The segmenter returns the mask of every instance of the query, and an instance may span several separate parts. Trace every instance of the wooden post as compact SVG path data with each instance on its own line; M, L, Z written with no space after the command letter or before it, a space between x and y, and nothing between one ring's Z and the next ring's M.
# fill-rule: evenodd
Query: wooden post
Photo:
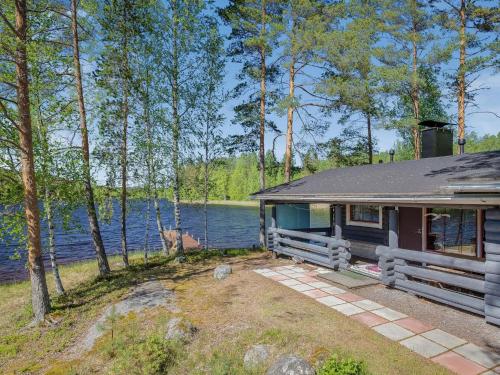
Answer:
M485 265L485 297L484 305L486 322L500 326L500 209L489 209L485 211L484 238L484 248L486 260Z
M276 204L274 204L271 209L271 227L274 229L278 228L277 227L277 223L276 216L277 209ZM276 245L277 245L275 237L276 237L276 233L273 233L272 236L273 240L271 245L271 247L269 243L267 244L267 248L274 251L276 249ZM267 241L269 241L269 235L267 235L266 238Z
M342 206L338 204L336 205L335 206L335 231L334 229L335 238L339 240L342 239Z
M390 207L389 210L389 246L391 249L394 248L398 248L399 243L398 242L398 212L394 207Z

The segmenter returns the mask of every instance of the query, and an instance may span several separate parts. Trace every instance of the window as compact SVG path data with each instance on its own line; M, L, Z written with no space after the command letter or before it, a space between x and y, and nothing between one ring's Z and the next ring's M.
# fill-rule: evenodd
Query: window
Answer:
M361 226L373 227L378 228L382 228L382 206L362 205L347 205L347 216L346 220L348 225Z
M434 208L429 210L426 215L427 225L427 249L446 253L459 254L469 256L476 256L477 234L477 211L469 209Z

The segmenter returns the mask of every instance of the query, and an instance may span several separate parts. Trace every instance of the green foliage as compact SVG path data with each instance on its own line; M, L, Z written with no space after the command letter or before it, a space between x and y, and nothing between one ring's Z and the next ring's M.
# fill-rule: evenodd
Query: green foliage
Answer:
M338 355L334 354L324 363L318 371L316 375L367 375L369 374L364 363L348 357L346 358L339 358Z

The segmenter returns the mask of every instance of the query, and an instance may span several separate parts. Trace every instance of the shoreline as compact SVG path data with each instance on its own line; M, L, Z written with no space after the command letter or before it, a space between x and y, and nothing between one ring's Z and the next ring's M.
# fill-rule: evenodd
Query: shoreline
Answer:
M215 205L236 206L257 207L258 207L259 203L259 201L250 200L246 201L236 200L210 200L206 203L209 205ZM204 203L203 201L197 200L190 201L188 200L181 200L180 203L185 204L192 204L203 205Z

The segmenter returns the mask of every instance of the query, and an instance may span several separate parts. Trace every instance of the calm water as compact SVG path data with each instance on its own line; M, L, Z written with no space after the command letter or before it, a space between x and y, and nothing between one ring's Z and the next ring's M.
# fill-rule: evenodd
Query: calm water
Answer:
M250 247L258 244L258 207L211 205L208 207L209 223L209 246L217 248ZM85 209L83 207L74 212L73 221L81 228L68 231L63 229L61 223L56 223L56 244L59 263L66 263L74 261L94 258L94 249L88 231L88 223ZM127 221L127 229L128 247L130 251L142 250L144 246L146 214L146 202L141 200L134 200L129 202L129 213ZM26 265L26 251L21 250L22 260L13 260L9 258L14 254L16 245L3 243L0 239L0 282L19 280L27 277ZM188 232L196 239L202 240L204 235L203 225L204 219L202 205L186 204L181 206L182 228L184 232ZM115 205L115 215L109 223L101 222L100 226L107 253L117 255L120 251L119 205ZM173 206L170 202L161 201L162 222L166 229L174 226ZM157 230L153 210L150 211L150 247L155 248L162 248ZM311 225L322 226L328 218L328 213L321 211L311 215ZM43 225L42 232L43 239L45 245L47 237L46 225ZM48 267L48 254L44 252L44 259ZM270 209L265 216L270 220Z

